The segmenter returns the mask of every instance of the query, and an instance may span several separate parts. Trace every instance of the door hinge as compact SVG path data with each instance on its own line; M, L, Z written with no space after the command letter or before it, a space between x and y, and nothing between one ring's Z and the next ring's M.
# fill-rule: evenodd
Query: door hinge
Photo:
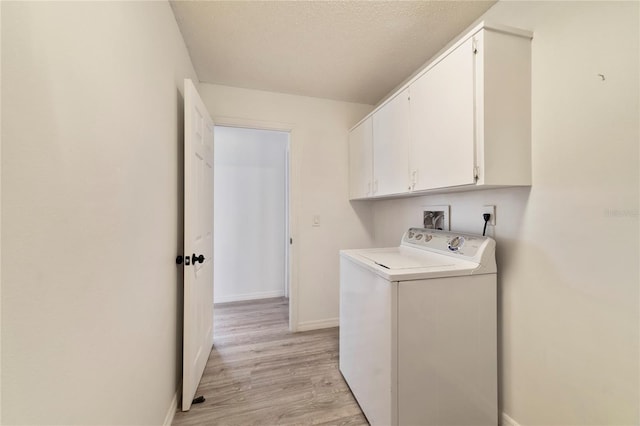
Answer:
M293 240L291 237L289 240L290 245L293 244Z
M475 39L473 39L472 44L472 48L473 54L477 54L478 51L477 46L477 40Z
M479 178L479 167L477 166L476 165L473 169L473 176L475 181L477 181Z

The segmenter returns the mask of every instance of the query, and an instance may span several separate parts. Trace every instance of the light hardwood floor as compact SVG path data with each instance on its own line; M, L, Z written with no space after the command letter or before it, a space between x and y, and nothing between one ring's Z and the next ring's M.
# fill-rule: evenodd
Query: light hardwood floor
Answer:
M193 405L189 412L177 412L172 425L366 425L367 421L349 390L338 369L338 328L333 328L292 334L288 330L288 304L285 298L278 298L244 302L238 302L214 305L214 345L196 396L203 395L206 399L205 403Z

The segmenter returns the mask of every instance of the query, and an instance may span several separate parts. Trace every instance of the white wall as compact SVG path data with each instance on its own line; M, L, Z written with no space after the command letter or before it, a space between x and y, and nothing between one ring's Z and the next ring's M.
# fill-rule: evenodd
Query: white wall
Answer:
M286 189L287 148L290 134L285 132L215 126L214 139L215 184L214 195L214 299L215 303L283 296L285 283Z
M626 425L639 423L639 257L639 48L639 4L635 2L505 2L499 2L483 17L490 21L533 30L532 95L532 146L533 184L531 188L507 189L376 202L374 206L376 246L396 245L403 231L410 225L420 225L421 204L451 204L451 229L482 233L481 205L497 204L497 224L493 231L498 245L501 333L500 357L501 369L500 387L502 410L521 425Z
M175 407L171 405L181 374L181 284L174 260L183 243L181 234L182 95L183 77L197 79L168 2L2 2L2 370L3 424L160 424Z
M2 373L2 332L1 334L2 326L2 267L1 269L2 261L2 257L1 253L2 245L0 242L0 425L2 422L2 387L1 383ZM2 174L0 168L0 241L2 241L2 185L1 180ZM0 166L2 163L1 157L2 135L2 102L0 102ZM1 57L0 58L0 94L2 91L2 76ZM1 56L2 46L2 31L0 31L0 56ZM1 30L2 14L2 8L0 5L0 28Z
M353 208L348 200L348 129L371 110L373 106L207 84L200 84L201 96L214 120L221 117L234 118L238 121L262 123L266 126L279 125L292 128L291 137L292 163L291 187L293 210L298 213L292 219L293 234L292 261L293 286L297 288L297 324L300 329L337 325L339 306L339 268L338 253L339 249L360 247L372 244L372 213L368 207L361 204ZM319 227L312 227L312 217L319 214L321 223Z

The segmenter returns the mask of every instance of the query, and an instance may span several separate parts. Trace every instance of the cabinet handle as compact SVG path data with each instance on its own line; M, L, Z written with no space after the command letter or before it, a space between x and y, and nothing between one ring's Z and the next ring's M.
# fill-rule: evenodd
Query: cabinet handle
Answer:
M376 179L375 178L373 188L373 192L374 194L378 192L378 180Z
M367 186L366 195L370 195L371 193L371 182L370 180L367 184Z

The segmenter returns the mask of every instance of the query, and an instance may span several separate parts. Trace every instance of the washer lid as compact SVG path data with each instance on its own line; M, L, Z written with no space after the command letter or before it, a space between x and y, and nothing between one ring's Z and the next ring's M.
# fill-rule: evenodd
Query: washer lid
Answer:
M361 256L373 262L378 265L387 269L408 269L421 268L444 267L453 267L456 261L453 259L443 256L423 254L418 256L407 253L402 253L396 249L395 250L374 252L368 252L361 253Z
M388 248L352 250L342 250L340 253L343 258L348 259L370 270L389 281L402 281L471 275L479 273L496 272L494 271L482 271L479 264L463 259L432 252L425 250L402 246Z

